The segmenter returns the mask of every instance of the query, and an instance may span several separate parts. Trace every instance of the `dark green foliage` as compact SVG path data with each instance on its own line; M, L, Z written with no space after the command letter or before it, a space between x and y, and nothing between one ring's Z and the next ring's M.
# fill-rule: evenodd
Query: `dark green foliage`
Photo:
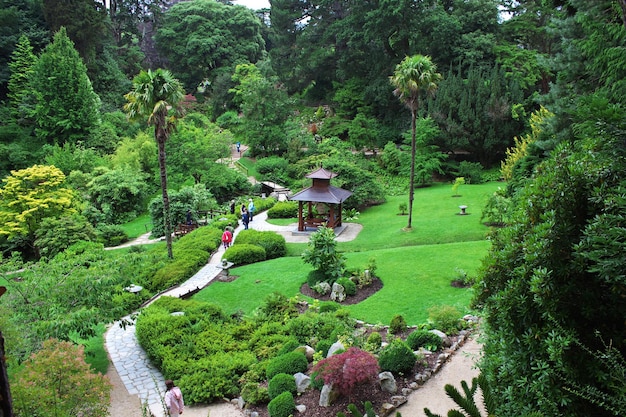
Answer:
M269 398L273 399L284 392L289 392L293 395L295 395L297 391L296 384L294 376L289 374L283 373L279 373L270 379L268 385L268 390Z
M327 278L323 271L315 269L315 270L310 271L307 275L307 283L311 288L315 287L315 285L321 282L323 282L327 280Z
M482 417L481 411L478 407L475 396L479 387L482 394L482 402L485 409L487 417L495 415L495 398L492 396L490 387L484 375L480 374L477 378L473 378L469 387L466 381L461 381L461 385L463 393L459 392L452 384L446 384L444 388L446 393L460 408L460 410L449 410L448 417ZM427 417L443 417L433 413L427 408L423 408ZM541 417L540 413L535 417ZM531 413L528 417L534 416Z
M357 288L355 283L350 279L346 277L341 277L343 278L340 278L335 282L343 286L345 291L346 295L351 296L355 295L357 291Z
M286 254L286 242L283 236L271 231L259 231L251 229L243 230L238 234L235 242L235 246L242 244L248 244L260 246L265 250L266 255L266 259L272 259L281 257Z
M205 80L212 81L218 73L217 69L233 69L236 64L242 62L255 62L260 59L265 45L261 33L261 22L255 16L251 10L245 7L228 5L208 0L195 0L176 4L165 13L158 29L156 40L159 50L168 58L172 68L184 82L188 89L194 89Z
M293 317L297 315L298 311L291 299L280 293L275 292L269 295L268 295L259 308L259 313L261 317L267 320L283 320L287 317Z
M625 240L622 230L624 207L624 112L621 106L612 106L600 97L587 97L578 102L571 143L559 145L548 160L536 166L533 178L515 192L512 225L498 230L494 236L492 249L482 269L482 280L475 303L485 308L488 330L485 347L486 355L480 366L499 402L498 414L541 412L545 415L596 416L616 415L603 404L595 403L571 391L573 383L610 397L623 396L623 389L613 383L612 373L591 352L604 350L602 340L611 340L615 348L623 353L626 349L624 341L626 311L623 268ZM533 381L522 386L517 383L522 380Z
M99 224L96 229L98 236L98 240L102 242L105 247L117 246L129 240L129 236L128 235L121 226L103 224Z
M466 184L480 184L484 182L483 177L483 172L484 168L480 163L476 162L460 161L459 165L455 176L464 178Z
M294 218L298 216L298 204L293 201L288 201L284 202L279 202L275 204L272 208L267 211L268 218L272 219L275 218Z
M262 261L266 260L266 251L260 246L252 244L238 244L230 247L224 252L223 258L226 258L229 262L233 262L237 265L243 265Z
M440 336L429 331L425 330L416 330L408 335L406 341L410 348L415 351L422 347L428 350L432 351L436 351L441 349L443 342Z
M293 396L290 392L284 392L269 402L268 406L268 410L270 417L290 417L293 413L295 409L295 402Z
M277 355L280 355L288 353L293 351L300 347L301 345L297 339L293 338L285 342L278 352L277 351Z
M294 351L278 356L269 361L266 371L266 376L269 381L276 375L280 373L285 373L291 375L293 375L299 372L306 372L308 366L308 362L304 354L296 351Z
M62 145L67 142L74 143L84 139L97 124L98 120L99 99L93 90L88 76L86 67L68 36L65 28L61 28L54 36L54 41L48 45L34 66L32 81L36 103L35 108L36 133L45 143Z
M409 346L403 341L399 339L395 339L388 345L383 348L379 356L379 366L382 371L390 371L390 372L402 375L407 374L413 369L418 359Z
M317 232L312 234L307 247L304 251L301 256L304 262L309 263L318 271L324 274L326 278L325 280L332 284L337 279L343 276L345 268L345 256L337 251L336 247L337 243L333 229L325 227L320 227Z
M398 334L403 332L406 330L407 326L405 319L402 315L394 315L394 316L391 321L389 328L390 333L393 334Z

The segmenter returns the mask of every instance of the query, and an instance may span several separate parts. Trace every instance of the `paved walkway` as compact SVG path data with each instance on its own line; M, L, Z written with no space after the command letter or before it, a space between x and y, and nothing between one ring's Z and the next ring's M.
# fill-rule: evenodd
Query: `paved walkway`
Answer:
M146 354L137 341L133 315L129 315L114 323L105 334L106 346L110 358L121 380L131 395L137 395L142 403L147 402L153 415L157 417L163 416L163 409L160 398L163 393L164 377L150 362ZM221 270L218 266L225 250L221 245L218 250L213 254L207 264L186 282L159 295L166 296L179 297L193 290L204 288L220 274ZM285 237L286 241L297 243L307 243L311 232L306 233L293 233L296 229L296 225L282 226L276 226L267 222L267 212L262 212L255 216L249 224L250 229L262 231L275 231ZM354 239L361 229L361 225L348 223L341 230L337 240L345 241ZM145 234L136 240L122 245L128 246L153 242ZM244 227L240 225L235 230L234 239Z

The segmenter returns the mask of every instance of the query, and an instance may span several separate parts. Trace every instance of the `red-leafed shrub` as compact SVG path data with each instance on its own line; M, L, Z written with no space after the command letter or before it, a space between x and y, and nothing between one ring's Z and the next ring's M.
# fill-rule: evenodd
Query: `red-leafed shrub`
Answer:
M314 366L313 371L318 373L318 377L322 378L326 384L333 384L333 388L343 395L350 395L351 391L359 384L370 381L375 380L379 372L379 368L377 360L372 354L356 348L352 347L340 354L334 355L320 361Z

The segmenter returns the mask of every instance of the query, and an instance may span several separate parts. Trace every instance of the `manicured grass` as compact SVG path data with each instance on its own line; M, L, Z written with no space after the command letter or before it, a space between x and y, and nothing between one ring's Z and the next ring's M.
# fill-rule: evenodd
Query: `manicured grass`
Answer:
M150 214L143 214L131 222L121 225L121 226L128 235L130 239L136 238L152 230L152 220Z
M467 312L472 293L472 289L451 287L450 282L458 277L458 268L471 276L475 274L490 245L485 238L490 229L480 223L481 209L489 196L502 184L490 183L481 185L464 185L458 190L462 197L452 197L451 185L442 185L416 190L414 204L412 231L404 230L408 220L406 215L399 215L398 204L408 201L406 196L390 197L385 204L369 208L362 213L357 222L364 226L355 241L338 243L338 249L346 254L348 268L364 269L370 258L375 258L378 269L376 273L384 283L383 289L359 304L346 307L353 317L371 323L389 324L394 315L402 314L409 325L424 323L428 317L428 311L432 306L448 305L455 306L463 313ZM229 314L240 311L249 316L274 291L289 297L300 295L299 288L306 280L311 265L303 263L299 256L307 244L288 244L288 257L232 269L231 273L239 278L229 283L216 282L197 294L196 298L217 303ZM468 206L467 216L458 215L462 204Z
M251 159L247 157L244 157L239 159L239 163L247 169L247 176L249 177L253 177L258 179L261 178L260 174L256 170L255 166L256 164L255 160Z
M287 219L267 219L267 222L273 225L282 226L288 226L294 223L298 223L298 218L289 218Z

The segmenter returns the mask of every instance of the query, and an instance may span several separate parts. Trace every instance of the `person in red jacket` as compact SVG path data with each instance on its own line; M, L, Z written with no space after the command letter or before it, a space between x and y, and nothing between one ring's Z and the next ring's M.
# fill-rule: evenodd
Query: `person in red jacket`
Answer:
M230 230L229 229L225 229L222 235L222 242L224 246L225 249L227 249L232 243L233 236Z

